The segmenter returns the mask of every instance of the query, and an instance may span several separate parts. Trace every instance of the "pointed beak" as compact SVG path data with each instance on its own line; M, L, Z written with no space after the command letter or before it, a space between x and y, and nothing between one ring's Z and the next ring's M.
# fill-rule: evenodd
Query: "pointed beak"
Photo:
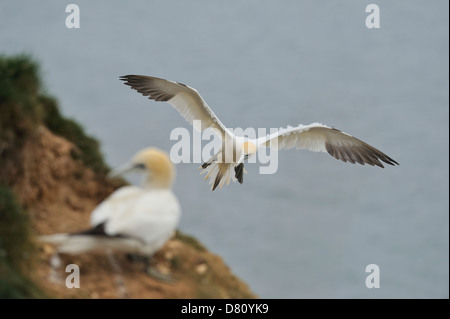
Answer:
M108 174L108 177L113 178L113 177L117 177L129 172L136 168L133 164L134 163L129 162L111 170Z

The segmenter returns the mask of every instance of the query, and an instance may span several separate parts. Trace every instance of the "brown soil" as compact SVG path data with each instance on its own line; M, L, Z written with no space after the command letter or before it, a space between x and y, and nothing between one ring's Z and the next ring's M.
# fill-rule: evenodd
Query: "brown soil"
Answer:
M33 273L29 276L53 298L256 298L247 285L235 276L219 257L211 253L191 237L178 233L153 257L153 264L160 272L170 274L175 280L171 283L161 282L149 276L143 271L144 267L143 263L129 260L123 254L115 253L109 255L105 252L88 253L79 255L61 255L61 265L55 269L50 266L50 261L55 252L54 247L46 244L38 244L38 251ZM24 146L17 155L20 161L5 163L10 183L29 212L35 235L39 235L78 231L88 228L90 213L96 205L118 187L124 184L122 180L110 180L93 172L73 156L76 146L63 138L55 135L42 125L33 138L26 141ZM80 270L80 288L67 289L65 282L67 275L65 269L67 264L77 264Z

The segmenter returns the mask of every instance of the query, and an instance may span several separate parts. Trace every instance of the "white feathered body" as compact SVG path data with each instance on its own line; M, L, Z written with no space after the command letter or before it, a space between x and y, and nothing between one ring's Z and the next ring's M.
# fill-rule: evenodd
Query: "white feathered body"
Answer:
M58 251L62 253L74 254L107 248L150 256L162 247L165 243L172 236L178 225L180 217L180 206L177 199L170 189L146 189L134 186L126 186L117 190L95 208L91 216L91 224L93 228L103 223L106 235L58 234L40 237L44 241L58 245Z

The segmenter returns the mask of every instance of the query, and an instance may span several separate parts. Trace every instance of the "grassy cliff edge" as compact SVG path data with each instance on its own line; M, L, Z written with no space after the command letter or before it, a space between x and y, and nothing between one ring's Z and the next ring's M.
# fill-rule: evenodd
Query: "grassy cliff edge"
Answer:
M245 283L235 276L219 257L211 253L193 237L178 232L154 258L155 265L162 271L170 273L176 280L171 284L159 282L143 273L141 264L129 262L122 254L107 255L103 252L92 253L75 256L61 256L61 265L56 267L50 263L55 252L53 247L36 242L36 235L75 231L88 227L90 213L95 206L113 191L124 184L123 180L107 178L105 174L108 170L101 154L99 144L94 138L87 136L79 124L61 115L56 99L42 93L38 64L29 55L14 56L0 56L0 278L0 298L256 298ZM73 263L80 267L80 288L68 289L65 284L66 273L64 266Z

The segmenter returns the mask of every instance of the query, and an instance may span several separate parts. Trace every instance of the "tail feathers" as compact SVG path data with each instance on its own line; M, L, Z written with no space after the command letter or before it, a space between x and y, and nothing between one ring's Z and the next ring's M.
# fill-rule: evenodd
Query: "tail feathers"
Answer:
M214 191L217 187L221 188L225 185L229 184L231 180L235 181L235 177L232 173L232 164L226 163L219 163L215 162L205 167L201 174L205 174L206 172L205 180L210 179L209 183L213 186L210 188Z
M60 245L69 239L70 235L71 234L65 233L60 233L62 234L57 234L40 236L38 237L39 241L55 245Z
M78 254L98 250L102 250L109 248L130 252L138 251L142 248L143 244L142 242L131 238L113 237L101 237L97 235L64 234L56 234L52 235L40 236L38 240L57 246L58 253L73 254Z
M77 254L90 251L99 248L96 239L91 236L78 235L64 234L56 234L52 235L48 235L39 237L40 241L55 245L59 253L73 254Z

